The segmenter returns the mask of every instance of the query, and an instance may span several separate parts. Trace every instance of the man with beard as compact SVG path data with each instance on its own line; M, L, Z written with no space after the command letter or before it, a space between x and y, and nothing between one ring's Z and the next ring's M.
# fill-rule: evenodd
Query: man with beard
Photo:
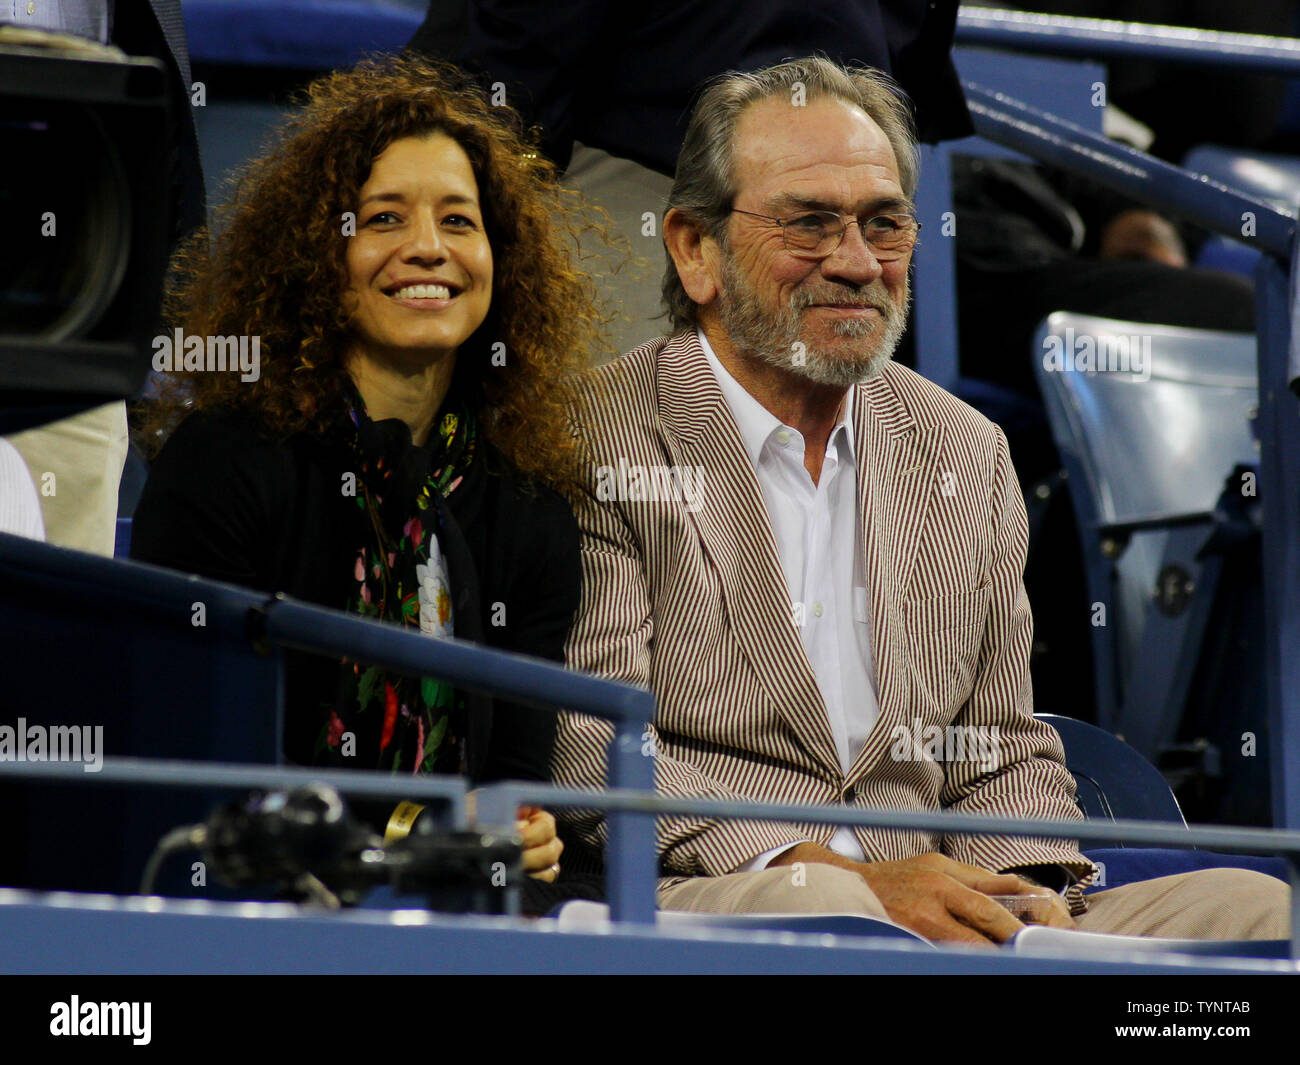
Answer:
M906 319L910 257L919 232L912 208L918 160L906 102L880 73L809 59L719 79L701 96L688 128L663 226L669 257L663 292L675 331L602 368L583 390L575 410L590 452L589 488L574 501L583 536L584 596L566 648L571 667L650 688L657 699L654 737L658 786L665 794L1080 819L1057 734L1032 716L1028 663L1032 626L1023 584L1026 518L1003 433L971 408L890 359ZM1084 900L1075 883L1094 871L1072 843L678 817L659 821L660 907L717 912L854 912L890 918L931 938L980 944L1005 941L1022 925L990 895L1041 894L1048 924L1137 933L1233 938L1284 936L1286 888L1277 880L1240 870L1215 870L1115 889ZM552 770L561 784L599 788L611 730L594 720L563 717ZM566 821L571 869L603 845L603 820L594 813L573 812ZM674 489L681 470L694 471L692 498ZM1221 889L1234 891L1231 915L1215 902Z

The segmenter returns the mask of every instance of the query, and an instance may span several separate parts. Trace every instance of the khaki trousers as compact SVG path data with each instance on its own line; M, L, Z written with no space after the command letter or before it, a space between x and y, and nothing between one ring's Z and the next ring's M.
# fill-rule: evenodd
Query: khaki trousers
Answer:
M581 233L579 242L586 269L594 274L593 282L613 320L609 327L610 359L671 330L666 318L661 317L661 284L666 261L661 232L664 207L673 180L634 162L576 143L564 182L582 193L587 200L608 212L611 232L624 238L633 258L626 262L606 245L603 235L593 230Z
M8 436L9 441L23 456L39 494L47 543L111 557L114 553L119 487L128 449L128 426L125 402L118 401L87 411L68 419Z
M1276 878L1250 870L1225 868L1201 870L1127 885L1088 896L1088 913L1075 918L1077 926L1084 931L1158 937L1215 940L1281 939L1289 937L1290 888ZM789 866L717 877L669 878L661 881L657 899L661 909L723 913L848 914L887 917L883 906L858 873L822 863L805 863L797 878Z

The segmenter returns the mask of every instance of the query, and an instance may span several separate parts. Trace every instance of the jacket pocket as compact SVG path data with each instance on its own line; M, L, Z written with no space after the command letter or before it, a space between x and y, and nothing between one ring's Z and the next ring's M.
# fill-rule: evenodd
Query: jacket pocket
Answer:
M956 595L914 600L902 600L902 612L908 633L936 632L981 625L986 621L990 587L986 584L972 591Z
M913 711L927 723L949 724L969 698L975 683L987 617L989 594L988 585L971 592L919 600L905 600L902 604L906 635L906 654L914 682Z

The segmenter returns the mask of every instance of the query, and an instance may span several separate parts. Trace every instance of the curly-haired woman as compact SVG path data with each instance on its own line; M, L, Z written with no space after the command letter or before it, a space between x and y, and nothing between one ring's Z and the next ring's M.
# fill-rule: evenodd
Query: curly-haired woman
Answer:
M371 61L316 81L277 145L246 170L213 238L184 250L169 305L179 334L161 401L144 413L145 442L161 446L135 516L132 550L139 559L444 635L558 660L579 596L578 534L572 514L559 493L576 461L560 384L587 360L602 327L585 275L571 261L568 236L585 222L584 212L555 183L551 168L520 139L508 110L492 106L454 69L407 59ZM554 716L460 692L434 679L396 675L363 663L294 655L288 665L285 750L291 761L407 772L457 772L477 780L546 778ZM526 869L539 879L555 879L561 846L549 813L521 810ZM222 369L207 338L244 339L240 367Z

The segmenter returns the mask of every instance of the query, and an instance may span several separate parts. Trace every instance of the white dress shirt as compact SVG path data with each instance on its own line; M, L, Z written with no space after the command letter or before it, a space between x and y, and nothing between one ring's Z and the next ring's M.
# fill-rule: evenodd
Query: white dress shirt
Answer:
M846 775L862 749L879 712L870 641L868 603L862 565L854 433L848 394L829 438L819 481L815 485L804 465L805 440L799 431L783 424L740 385L721 364L701 330L698 336L755 470L769 518L796 620L801 622L802 641L824 701L842 772ZM829 846L854 861L865 857L850 828L838 828ZM762 869L788 846L756 856L736 871Z

